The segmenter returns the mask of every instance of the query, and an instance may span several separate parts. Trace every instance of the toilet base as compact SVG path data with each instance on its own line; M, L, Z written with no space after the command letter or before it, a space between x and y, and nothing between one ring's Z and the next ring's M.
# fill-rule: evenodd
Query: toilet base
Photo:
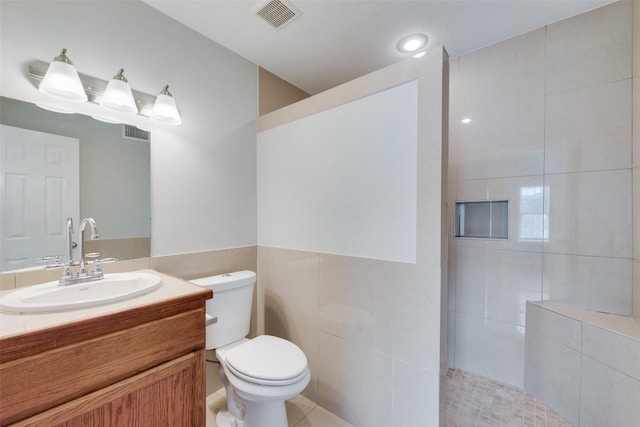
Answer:
M239 420L230 413L226 405L222 407L216 416L216 427L287 427L288 423L286 413L284 402L270 402L265 404L258 404L252 407L245 415L245 420Z
M238 420L227 410L227 405L220 409L216 416L216 427L243 427L243 422Z

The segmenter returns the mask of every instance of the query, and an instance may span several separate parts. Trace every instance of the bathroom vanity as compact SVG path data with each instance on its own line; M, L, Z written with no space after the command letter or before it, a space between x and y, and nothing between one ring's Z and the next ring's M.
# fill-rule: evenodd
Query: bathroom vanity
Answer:
M53 313L23 314L0 313L0 426L151 426L205 426L205 301L212 297L212 291L154 271L143 271L161 276L164 284L153 292L124 301L101 306Z

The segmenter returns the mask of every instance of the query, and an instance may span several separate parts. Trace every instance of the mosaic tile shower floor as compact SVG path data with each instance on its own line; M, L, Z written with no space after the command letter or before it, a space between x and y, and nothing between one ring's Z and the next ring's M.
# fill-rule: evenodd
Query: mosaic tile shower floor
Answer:
M446 374L445 395L441 403L445 414L447 427L571 427L568 423L532 396L518 388L501 383L488 378L457 369L449 368Z

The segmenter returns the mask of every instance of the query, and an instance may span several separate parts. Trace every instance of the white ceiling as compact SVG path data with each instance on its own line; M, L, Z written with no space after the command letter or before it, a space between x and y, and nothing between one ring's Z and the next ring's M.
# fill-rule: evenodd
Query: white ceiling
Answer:
M412 1L390 0L291 0L292 4L303 12L301 16L278 31L257 16L253 11L266 0L143 0L148 4L220 44L286 80L312 95L368 73L405 58L395 47L397 41L406 34L420 32L428 35L430 45L444 45L451 58L600 6L613 0L430 0Z

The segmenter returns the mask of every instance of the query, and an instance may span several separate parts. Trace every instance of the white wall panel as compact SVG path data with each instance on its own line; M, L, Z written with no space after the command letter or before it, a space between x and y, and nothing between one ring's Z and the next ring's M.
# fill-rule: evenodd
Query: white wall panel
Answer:
M258 139L258 244L260 245L408 262L415 262L416 255L417 133L417 82L410 82L259 133Z

